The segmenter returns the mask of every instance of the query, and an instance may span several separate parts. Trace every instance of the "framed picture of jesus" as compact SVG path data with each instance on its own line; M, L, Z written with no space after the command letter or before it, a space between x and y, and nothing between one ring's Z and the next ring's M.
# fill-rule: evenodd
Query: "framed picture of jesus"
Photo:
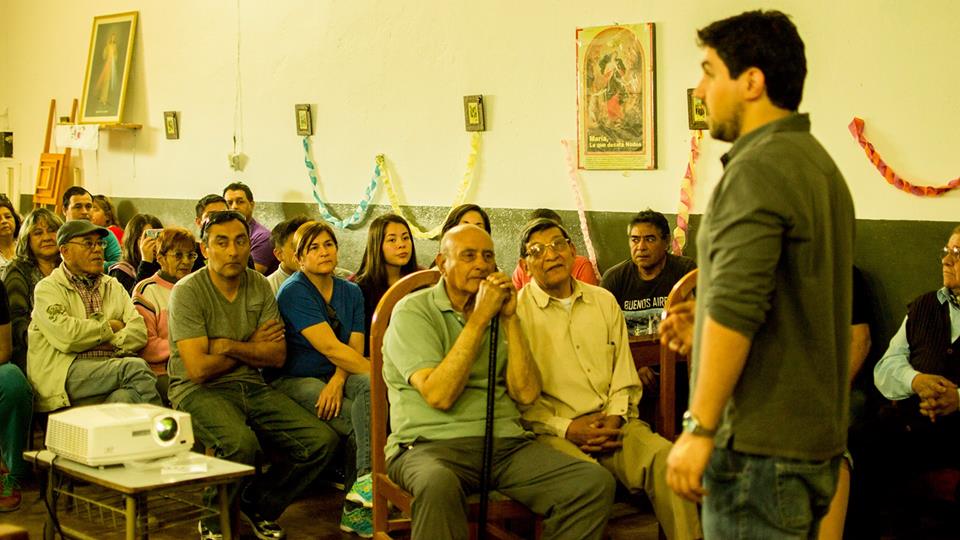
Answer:
M138 16L138 12L127 12L118 14L99 16L94 18L80 108L79 123L118 123L122 121L123 112L133 51Z

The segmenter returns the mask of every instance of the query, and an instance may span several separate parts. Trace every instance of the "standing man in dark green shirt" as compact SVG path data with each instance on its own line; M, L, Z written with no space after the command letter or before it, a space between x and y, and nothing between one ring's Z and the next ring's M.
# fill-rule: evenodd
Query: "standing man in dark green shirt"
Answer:
M711 136L735 144L722 158L724 174L711 197L698 234L698 293L693 341L694 390L682 433L668 459L668 482L677 493L703 503L703 527L706 538L750 538L813 537L833 495L846 435L854 209L844 179L828 154L810 133L809 116L798 113L806 70L803 42L786 14L755 11L718 21L698 31L699 44L704 48L703 75L695 94L706 102ZM662 324L663 340L673 347L681 347L670 320Z

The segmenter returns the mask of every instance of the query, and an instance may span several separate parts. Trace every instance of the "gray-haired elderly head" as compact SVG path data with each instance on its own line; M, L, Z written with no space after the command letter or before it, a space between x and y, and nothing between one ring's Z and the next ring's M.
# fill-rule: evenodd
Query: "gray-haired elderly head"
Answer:
M526 223L521 233L520 239L519 252L521 257L526 257L528 254L528 243L532 235L540 231L546 230L550 228L555 228L559 229L564 238L569 241L571 240L569 233L562 225L553 219L543 218L536 218Z

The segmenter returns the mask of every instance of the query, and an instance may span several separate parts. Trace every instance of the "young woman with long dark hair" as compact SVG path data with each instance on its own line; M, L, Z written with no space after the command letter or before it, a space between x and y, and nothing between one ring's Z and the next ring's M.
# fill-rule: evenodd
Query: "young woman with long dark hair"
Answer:
M360 267L353 280L360 288L363 293L365 322L364 354L369 357L369 335L372 316L381 298L388 289L401 278L420 269L417 263L416 252L409 224L401 217L395 214L386 214L374 219L368 230L367 243Z

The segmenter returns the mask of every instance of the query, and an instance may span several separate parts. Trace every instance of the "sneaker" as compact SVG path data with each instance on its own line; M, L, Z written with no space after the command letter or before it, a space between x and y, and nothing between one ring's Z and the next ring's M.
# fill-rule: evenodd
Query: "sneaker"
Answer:
M372 473L367 473L357 479L346 496L346 500L359 504L368 509L373 507L372 490Z
M216 532L212 530L207 528L201 519L198 523L198 529L200 540L223 540L223 536L221 532Z
M359 507L353 510L348 510L345 505L340 523L340 530L353 533L364 538L373 538L372 510L364 507Z
M4 473L0 478L0 512L12 512L17 510L21 507L22 496L19 484L9 473Z
M280 525L275 521L264 519L255 513L248 513L241 508L240 515L252 528L257 538L261 540L282 540L286 538L286 533Z

